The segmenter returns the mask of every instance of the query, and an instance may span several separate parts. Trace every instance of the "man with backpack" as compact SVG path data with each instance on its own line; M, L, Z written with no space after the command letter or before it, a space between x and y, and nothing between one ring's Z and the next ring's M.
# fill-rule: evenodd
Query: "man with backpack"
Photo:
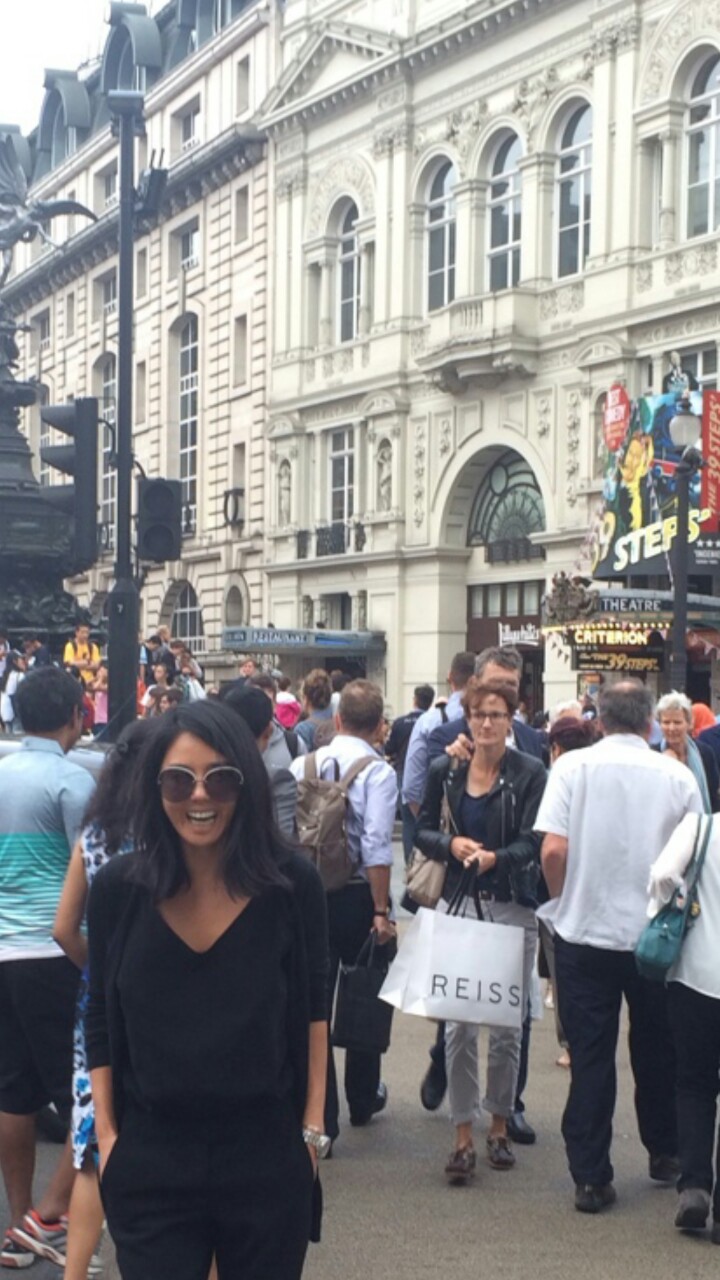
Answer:
M393 860L392 837L397 799L396 773L373 746L383 717L383 698L379 687L365 680L353 680L343 688L336 718L337 731L331 743L306 757L294 760L289 768L298 782L298 838L318 867L327 889L330 961L330 995L333 999L340 963L353 965L372 930L381 949L391 944L382 961L388 963L397 932L390 918L390 879ZM380 1053L347 1050L345 1064L345 1090L352 1126L366 1125L387 1103L387 1090L380 1080ZM333 1139L338 1135L338 1092L333 1061L330 1053L324 1131Z
M277 683L269 673L260 672L248 678L247 684L252 687L257 687L263 691L271 702L273 713L272 730L264 752L266 765L287 770L293 760L307 752L307 746L295 730L283 727L276 718Z

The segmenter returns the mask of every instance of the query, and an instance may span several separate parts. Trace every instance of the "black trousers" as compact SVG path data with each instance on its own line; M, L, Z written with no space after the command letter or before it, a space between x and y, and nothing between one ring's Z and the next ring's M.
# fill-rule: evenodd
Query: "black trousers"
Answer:
M327 895L329 936L329 1006L332 1010L340 963L353 964L367 939L373 924L373 897L368 883L351 882L342 889ZM376 1097L380 1081L381 1054L374 1052L348 1051L345 1056L344 1084L346 1097L351 1116L369 1112ZM339 1106L337 1080L332 1049L328 1056L328 1071L325 1116L325 1133L333 1139L339 1134ZM395 943L376 950L376 962L383 966L388 965L395 950Z
M557 991L561 1021L567 1038L572 1064L570 1089L562 1126L570 1171L577 1185L603 1185L614 1179L610 1153L617 1086L616 1055L622 999L627 999L630 1023L629 1050L635 1085L635 1105L641 1141L651 1155L675 1155L677 1151L677 1125L674 1095L675 1077L675 1054L667 1017L666 991L662 985L639 977L632 952L620 952L569 943L555 934Z
M123 1280L206 1280L214 1253L220 1280L300 1280L310 1232L313 1173L299 1121L289 1104L276 1103L271 1107L261 1107L238 1123L230 1118L222 1126L177 1122L133 1112L124 1117L119 1136L103 1172L101 1188L109 1229L117 1251L118 1266Z
M668 1006L677 1059L676 1091L681 1173L678 1185L679 1190L689 1187L700 1188L712 1193L714 1183L713 1219L720 1222L720 1131L716 1136L717 1099L720 1088L720 1000L702 994L678 982L671 982L668 987ZM716 1171L714 1176L713 1161L714 1154Z

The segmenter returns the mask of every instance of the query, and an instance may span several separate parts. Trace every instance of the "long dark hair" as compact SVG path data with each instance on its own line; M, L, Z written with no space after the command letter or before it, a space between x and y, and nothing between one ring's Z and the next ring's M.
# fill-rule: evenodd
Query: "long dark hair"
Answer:
M252 734L240 717L216 701L208 699L171 708L153 723L153 731L144 745L138 763L131 809L136 816L133 825L137 856L132 872L133 879L146 887L156 903L168 898L191 882L177 833L165 813L157 780L167 753L175 740L184 732L200 739L243 774L244 783L227 831L221 869L226 888L232 896L257 896L271 887L288 885L277 862L289 846L275 825L268 774Z
M137 720L125 727L108 753L98 779L97 786L84 815L85 826L95 823L103 829L106 852L112 856L118 852L124 840L132 834L131 816L133 811L130 804L138 755L156 725L153 721Z

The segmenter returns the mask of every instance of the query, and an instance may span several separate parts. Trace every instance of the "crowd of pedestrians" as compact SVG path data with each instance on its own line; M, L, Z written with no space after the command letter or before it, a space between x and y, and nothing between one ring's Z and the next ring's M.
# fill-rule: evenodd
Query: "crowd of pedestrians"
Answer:
M551 984L561 1064L570 1070L562 1130L577 1211L598 1214L616 1201L611 1149L620 1012L626 1000L638 1127L652 1181L678 1184L677 1227L720 1235L720 1171L714 1167L720 1051L720 826L717 831L720 731L677 692L654 702L644 685L628 679L602 687L597 700L562 704L537 728L527 725L520 705L522 658L511 646L454 655L445 694L419 684L410 711L387 723L381 689L366 680L314 669L299 687L248 657L221 690L204 689L202 671L183 645L158 632L141 650L139 716L112 745L98 779L67 757L83 733L86 697L103 693L102 656L80 627L56 666L35 636L26 640L23 672L5 646L2 693L11 685L12 725L24 732L21 748L0 761L0 1159L11 1217L2 1244L2 1267L22 1270L43 1256L65 1267L66 1280L94 1276L103 1219L112 1235L123 1280L290 1279L301 1276L308 1242L319 1238L323 1203L317 1166L340 1138L340 1087L352 1126L368 1126L390 1103L376 1043L353 1042L338 1083L329 1031L339 975L354 966L372 938L371 963L385 973L398 950L396 907L391 894L394 825L400 821L406 863L418 852L442 867L441 913L465 894L464 915L522 929L521 1026L490 1028L481 1091L477 1026L467 1022L439 1023L419 1085L422 1106L434 1111L447 1095L453 1138L443 1175L453 1185L469 1184L478 1172L477 1129L486 1114L481 1150L490 1169L509 1172L538 1134L525 1111L537 956ZM633 952L649 916L684 883L703 822L711 824L696 921L666 985L640 976ZM50 1103L68 1126L68 1137L47 1189L34 1190L35 1118Z

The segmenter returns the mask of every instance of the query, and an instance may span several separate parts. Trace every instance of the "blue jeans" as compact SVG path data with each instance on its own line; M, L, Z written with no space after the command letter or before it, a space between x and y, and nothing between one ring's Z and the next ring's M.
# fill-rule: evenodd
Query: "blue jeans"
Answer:
M403 802L401 806L402 824L402 837L405 865L407 866L411 859L414 846L417 826L417 819L408 805Z

